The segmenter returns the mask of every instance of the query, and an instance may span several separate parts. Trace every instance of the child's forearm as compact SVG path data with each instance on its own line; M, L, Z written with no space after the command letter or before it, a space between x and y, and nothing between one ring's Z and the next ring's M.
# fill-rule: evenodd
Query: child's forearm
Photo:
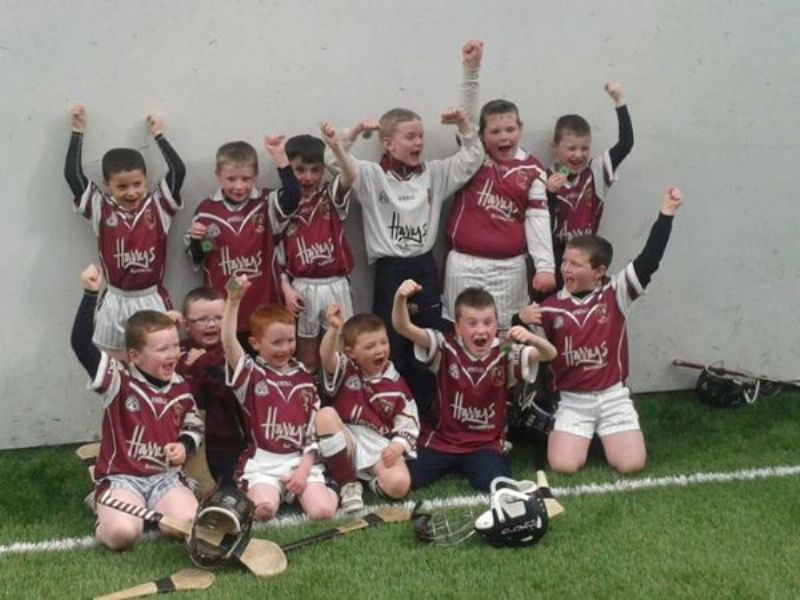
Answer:
M339 167L339 189L342 193L351 189L355 182L357 175L357 171L353 160L348 151L345 150L341 143L330 145L329 147Z
M185 165L180 157L167 140L163 134L157 134L155 138L160 150L167 165L168 169L165 179L172 195L177 201L186 173Z
M281 188L278 193L278 202L281 212L285 215L293 214L296 211L301 199L301 193L298 181L295 176L291 165L278 168L278 172L281 182Z
M238 312L240 300L234 300L228 299L226 301L221 328L221 340L226 361L231 370L237 365L243 354L243 350L237 338L236 332L238 320Z
M537 272L544 272L555 273L555 265L552 246L551 224L549 210L545 209L527 209L525 219L524 228L527 246Z
M553 360L557 356L557 351L554 345L545 338L531 333L527 344L536 350L536 352L531 352L532 362L545 362Z
M649 283L652 276L658 268L665 251L671 232L673 216L660 213L652 227L646 243L641 253L633 261L633 267L637 277L642 287L646 287Z
M479 121L479 68L471 68L464 65L462 81L460 88L460 106L471 122L477 126Z
M410 318L408 311L408 302L406 296L396 296L394 301L392 313L392 324L397 333L408 339L417 345L426 349L430 347L430 340L426 331L413 323Z
M325 372L330 374L335 372L337 365L337 359L336 354L338 350L338 342L340 333L340 329L328 326L321 340L319 349L321 366Z
M609 151L612 167L615 171L618 166L630 152L634 144L634 138L631 119L627 106L624 104L616 108L616 112L618 121L618 141Z
M101 360L101 353L94 344L92 340L94 327L94 315L99 293L85 290L74 321L71 336L71 346L76 356L90 377L94 377Z
M82 195L88 187L89 182L82 170L81 160L83 135L81 132L73 131L71 135L66 157L64 171L65 178L72 192L77 199Z

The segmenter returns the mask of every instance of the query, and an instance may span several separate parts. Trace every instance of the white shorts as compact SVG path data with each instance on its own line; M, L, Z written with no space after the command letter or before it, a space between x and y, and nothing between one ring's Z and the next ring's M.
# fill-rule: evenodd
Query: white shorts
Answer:
M638 414L631 401L629 389L621 384L617 384L602 391L583 393L561 392L559 404L555 416L554 430L565 432L591 439L595 432L601 437L619 432L640 430Z
M125 337L125 325L128 318L135 313L142 310L154 310L160 312L166 312L166 305L156 286L152 286L143 290L127 291L108 286L95 316L95 325L93 339L94 344L100 349L107 352L118 352L126 350Z
M303 457L302 452L297 452L286 454L271 453L257 448L254 456L246 462L241 479L247 482L249 488L257 484L265 484L276 488L282 501L291 501L287 494L283 480L289 477L299 465ZM325 482L322 463L317 462L312 466L307 480L309 483L316 482L321 483Z
M382 452L392 441L369 427L353 424L346 424L344 430L353 443L353 449L352 462L358 478L367 481L372 480L375 476L374 467L381 459ZM412 452L408 457L416 459L416 454Z
M292 281L292 286L302 297L304 301L304 309L300 314L297 321L297 336L305 338L316 338L324 326L326 310L329 304L340 304L343 308L345 321L353 315L353 308L349 280L345 277L332 277L319 279L297 278Z
M468 287L481 287L493 296L497 310L499 330L505 330L511 326L511 318L520 308L529 303L526 260L524 255L503 259L493 259L465 254L455 251L450 251L447 256L442 307L443 317L451 321L455 321L454 305L458 294Z

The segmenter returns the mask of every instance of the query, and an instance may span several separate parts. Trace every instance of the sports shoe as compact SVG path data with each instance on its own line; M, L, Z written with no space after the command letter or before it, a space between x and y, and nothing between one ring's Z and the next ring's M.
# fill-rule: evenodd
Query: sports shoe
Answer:
M363 488L361 483L357 481L353 482L347 483L341 487L340 496L341 500L340 507L345 513L354 513L364 508L364 504L362 496L363 492Z

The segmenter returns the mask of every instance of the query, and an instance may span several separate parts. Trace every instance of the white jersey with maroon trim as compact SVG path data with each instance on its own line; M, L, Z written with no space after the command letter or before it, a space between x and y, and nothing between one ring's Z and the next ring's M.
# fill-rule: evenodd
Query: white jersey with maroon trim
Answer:
M645 292L630 262L625 269L609 279L583 298L575 297L564 289L546 299L542 304L542 324L546 337L556 347L558 354L548 365L551 376L549 380L552 389L557 391L586 392L601 391L626 380L629 367L626 319L631 303Z
M102 420L101 447L95 470L96 480L112 474L147 476L166 471L170 468L164 452L164 445L178 441L181 434L190 436L198 448L202 440L203 423L197 414L196 407L189 385L176 373L171 382L160 388L149 382L133 364L127 366L112 359L106 353L101 353L101 360L90 388L102 396L104 408Z
M456 454L463 454L485 449L503 452L507 424L508 388L520 380L535 381L537 370L529 365L531 347L518 344L501 345L499 339L495 339L489 353L481 358L473 357L453 334L426 329L430 342L430 348L415 346L415 356L437 374L437 395L430 414L422 423L419 445L439 451Z
M142 290L154 286L161 286L164 277L167 249L167 236L172 219L181 207L180 200L173 197L166 182L162 180L154 191L145 198L137 209L130 211L123 208L109 195L103 191L92 181L81 197L75 197L74 209L91 222L97 240L99 253L107 283L117 288L128 291Z
M354 261L344 233L343 221L347 215L349 207L349 192L341 200L337 200L337 178L333 185L326 185L309 198L302 199L297 210L291 217L281 241L281 247L285 268L292 278L299 277L317 279L349 275L353 268Z
M508 258L524 254L526 247L526 222L537 229L529 236L542 241L528 250L536 256L542 254L551 271L553 264L550 243L550 226L545 181L545 169L536 158L519 149L515 159L498 164L488 158L467 185L458 192L448 219L447 232L450 247L462 253L496 259ZM542 221L541 227L536 227Z
M315 450L314 431L314 419L319 407L319 399L312 376L299 361L293 359L287 371L279 371L266 364L260 358L254 359L242 351L241 358L233 370L227 372L227 382L233 389L243 411L249 446L240 458L240 466L255 455L256 448L276 454L286 454Z
M568 180L558 192L551 196L551 207L553 239L553 246L558 256L562 255L567 242L579 235L597 233L604 206L604 199L616 178L611 162L610 154L607 150L602 156L591 160L589 166L577 176ZM547 177L553 174L554 168L547 170Z
M326 373L325 380L326 389L334 398L333 406L344 423L365 426L394 442L401 443L409 455L415 452L420 429L418 412L416 403L407 384L391 362L380 375L373 377L365 377L359 368L345 355L340 353L337 357L337 367L332 376Z
M254 284L242 300L238 315L237 331L249 331L249 319L252 312L259 305L278 301L278 288L274 262L275 252L275 236L285 225L287 218L280 209L277 199L277 193L253 188L249 199L238 204L225 201L220 190L199 204L193 218L193 223L201 223L207 227L206 241L210 242L211 248L205 255L203 261L204 285L221 292L232 275L246 275Z

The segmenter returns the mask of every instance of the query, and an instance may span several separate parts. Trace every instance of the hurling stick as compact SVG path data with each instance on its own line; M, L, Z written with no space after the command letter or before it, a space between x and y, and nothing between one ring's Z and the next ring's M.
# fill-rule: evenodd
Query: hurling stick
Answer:
M800 381L780 380L776 380L763 376L753 375L745 372L724 368L720 363L702 364L684 360L676 357L671 363L675 366L689 368L702 371L707 369L714 374L723 375L744 377L750 379L756 379L766 383L773 384L785 389L789 389L800 390Z
M418 505L412 509L400 506L393 506L380 508L362 517L342 525L296 541L281 545L280 548L285 551L291 550L348 534L358 530L386 523L406 522L411 520Z
M540 470L536 472L537 480L537 486L544 497L544 501L548 516L551 519L564 513L565 509L561 503L556 500L549 485L544 471Z
M141 597L161 593L166 593L174 591L197 590L207 589L213 584L215 577L212 572L191 568L178 571L168 577L135 586L109 594L97 597L93 600L121 600Z
M272 576L284 572L287 566L286 558L281 548L273 542L266 540L251 538L245 545L237 550L236 555L239 561L252 573L259 578ZM106 491L99 499L99 503L147 521L156 523L174 532L182 533L186 538L192 535L193 521L183 521L170 516L122 501L112 497L110 491ZM222 531L198 527L194 533L197 538L213 546L220 546L227 534Z
M99 455L100 447L100 442L94 442L79 446L76 450L76 455L86 467L92 481L94 481L94 469L96 461Z

